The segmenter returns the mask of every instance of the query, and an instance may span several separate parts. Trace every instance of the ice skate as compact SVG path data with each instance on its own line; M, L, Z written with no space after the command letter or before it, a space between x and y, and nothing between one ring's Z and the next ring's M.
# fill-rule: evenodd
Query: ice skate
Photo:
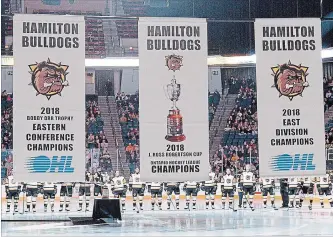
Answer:
M10 211L10 207L9 209L7 206L6 213L9 213Z
M196 210L196 204L192 204L192 209L195 210Z
M206 203L206 210L210 209L209 208L209 203Z
M185 205L184 209L187 210L189 209L189 203L186 203L186 207Z
M312 210L312 204L311 204L308 206L309 210Z
M265 202L263 206L265 208L267 208L267 204Z
M154 211L154 205L152 203L151 210Z
M51 207L51 212L54 212L54 204L52 204Z
M168 203L167 211L168 210L170 210L170 203Z
M44 212L47 212L47 206L44 206Z
M324 203L321 203L321 207L324 208Z
M60 207L59 212L62 212L63 210L63 206L61 204Z
M224 211L225 207L225 203L222 203L222 208Z
M33 213L36 213L36 210L34 206L33 209Z
M214 203L211 203L211 208L214 209L215 209L215 207Z

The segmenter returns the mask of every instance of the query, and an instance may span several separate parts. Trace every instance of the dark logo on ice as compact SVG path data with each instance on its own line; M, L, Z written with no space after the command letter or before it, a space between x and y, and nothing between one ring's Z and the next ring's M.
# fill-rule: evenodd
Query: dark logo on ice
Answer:
M290 62L270 68L273 72L272 76L274 76L274 85L271 87L275 87L279 93L279 97L284 96L288 97L291 101L295 96L301 96L305 88L309 86L309 84L307 81L307 73L308 67L300 65L295 65Z
M65 71L67 71L69 67L68 65L62 65L61 63L57 63L51 62L49 58L47 61L42 61L42 62L29 65L31 77L31 83L28 85L32 85L36 91L36 96L40 94L46 96L48 100L55 95L60 95L65 86L69 86L66 76L69 73Z
M183 60L183 56L176 55L172 54L174 55L165 56L166 63L166 67L167 66L169 70L171 70L175 72L177 70L181 70L179 69L183 66L182 62Z

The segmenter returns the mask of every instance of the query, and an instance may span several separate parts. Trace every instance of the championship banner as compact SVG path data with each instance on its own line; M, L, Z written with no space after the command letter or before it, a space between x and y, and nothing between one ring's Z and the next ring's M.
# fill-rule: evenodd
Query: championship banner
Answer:
M205 19L169 18L139 18L139 58L140 64L139 71L140 139L140 156L141 180L146 181L185 181L189 180L202 181L208 179L209 167L209 134L208 111L208 77L207 54L207 24Z
M83 16L35 15L15 15L13 21L14 39L13 96L13 130L14 162L13 167L14 179L19 182L69 182L85 181L85 171L85 24Z
M260 177L288 177L325 175L326 169L323 93L321 48L321 19L303 19L257 19L255 23L256 58L257 90L258 126Z

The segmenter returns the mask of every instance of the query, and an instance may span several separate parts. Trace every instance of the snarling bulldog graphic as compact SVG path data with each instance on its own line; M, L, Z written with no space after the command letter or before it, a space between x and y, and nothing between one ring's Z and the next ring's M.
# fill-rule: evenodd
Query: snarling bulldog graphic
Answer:
M300 95L301 97L305 88L309 86L309 84L307 81L307 73L308 67L300 65L294 65L289 61L288 63L271 68L273 72L272 76L274 76L274 85L271 87L275 87L278 91L280 97L285 96L292 100L296 96Z
M44 95L49 99L55 95L60 95L65 86L68 86L69 84L66 78L67 72L69 65L63 65L59 62L58 64L51 62L49 58L47 61L42 61L42 62L29 65L31 77L31 83L28 85L32 85L36 91L36 95Z
M181 66L183 66L182 61L183 61L183 57L178 55L176 55L172 54L174 55L165 56L166 63L166 67L167 66L169 70L171 70L175 72L176 70L180 70Z

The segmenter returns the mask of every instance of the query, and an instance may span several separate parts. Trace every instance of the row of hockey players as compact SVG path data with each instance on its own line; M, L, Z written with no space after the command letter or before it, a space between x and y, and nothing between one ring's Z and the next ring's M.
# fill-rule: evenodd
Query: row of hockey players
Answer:
M225 205L228 197L229 208L234 209L233 200L238 181L238 191L243 202L243 207L246 208L247 204L253 209L253 199L256 188L256 182L255 175L250 171L250 167L248 164L239 179L231 173L230 169L226 169L226 173L224 176L218 172L210 172L208 181L201 182L191 181L185 182L183 188L186 194L186 204L185 209L189 209L192 198L192 208L196 210L196 200L198 192L201 190L205 192L206 200L206 209L210 207L214 209L215 199L218 183L221 183L222 199L222 209L225 209ZM125 179L117 170L115 176L111 181L111 190L114 196L121 199L122 210L125 210L125 202L127 189L132 192L133 200L133 210L143 209L143 205L144 191L148 185L148 192L151 193L151 207L153 211L156 205L160 210L162 207L162 194L164 189L167 194L167 209L170 209L172 203L171 196L175 193L175 208L179 210L180 182L165 182L167 183L154 182L146 184L141 181L138 167L131 176L128 186ZM27 183L23 185L13 182L12 177L9 177L6 187L7 199L7 211L9 212L12 201L14 198L14 211L18 212L18 205L19 195L21 191L25 192L27 198L25 211L36 211L36 200L38 193L42 193L44 198L44 209L46 212L49 204L51 207L51 211L54 212L54 201L57 190L57 186L53 183ZM314 183L316 183L320 196L320 202L323 208L323 195L327 196L332 207L333 207L331 178L328 174L315 180L307 177L303 179L292 178L288 179L290 207L294 207L295 201L297 208L302 206L305 195L309 196L310 202L309 209L312 209ZM94 196L102 195L105 191L109 197L107 184L110 184L110 178L107 173L103 174L98 172L93 175L89 173L86 174L86 182L80 183L79 190L79 204L78 211L82 210L84 205L86 211L89 209L91 184L94 184ZM275 179L265 178L259 180L263 198L264 209L267 205L267 197L269 193L272 207L275 207L274 199L275 195ZM60 196L60 211L63 211L65 205L66 211L69 211L70 200L72 196L75 183L61 183ZM139 206L136 205L139 201Z

